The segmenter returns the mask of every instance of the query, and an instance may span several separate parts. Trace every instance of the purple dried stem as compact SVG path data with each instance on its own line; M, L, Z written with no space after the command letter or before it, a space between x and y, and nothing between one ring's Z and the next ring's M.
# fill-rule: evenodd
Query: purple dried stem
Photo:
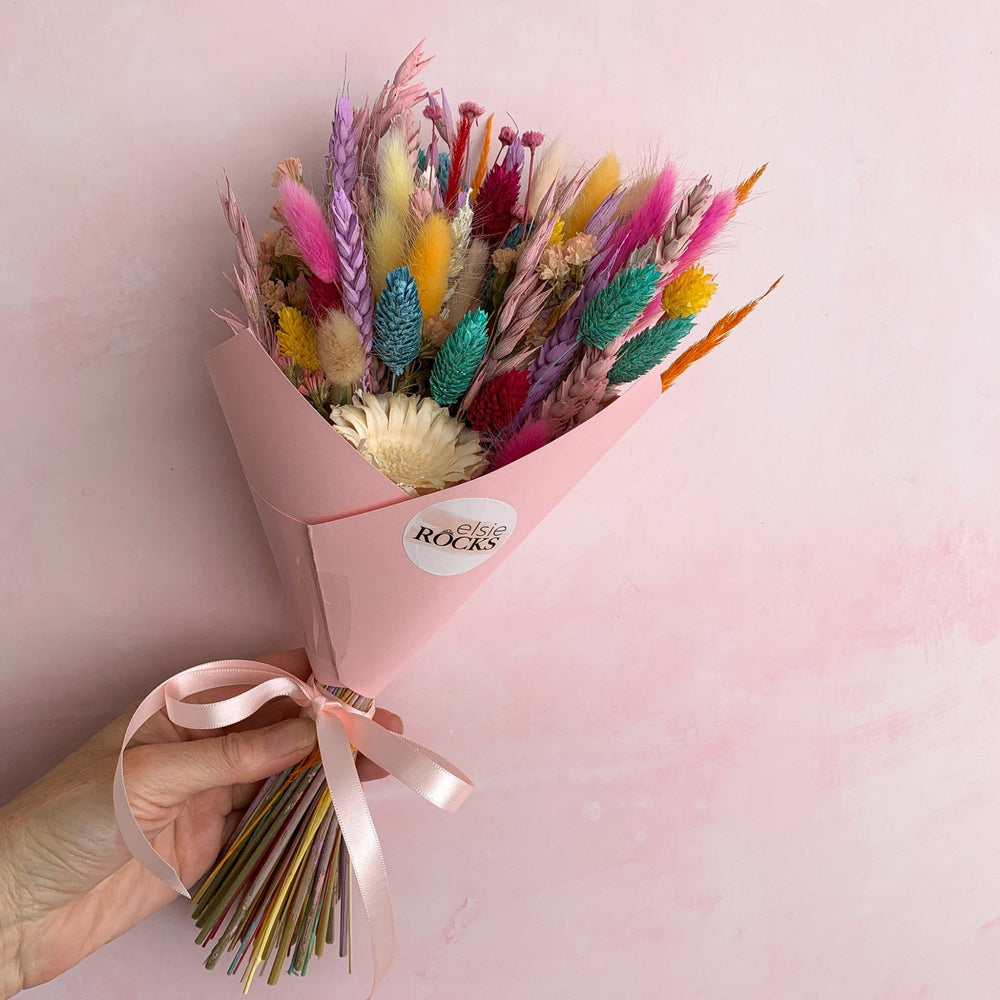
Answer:
M350 199L353 194L357 178L357 159L356 155L358 135L354 120L354 112L349 99L343 95L338 101L336 112L332 124L329 151L326 162L327 172L327 205L331 203L334 190L340 187Z
M548 244L558 218L568 207L579 191L584 177L582 171L565 184L554 183L546 193L536 212L535 223L519 257L515 276L507 290L500 308L486 357L467 393L462 405L463 412L470 406L483 382L514 367L514 352L530 328L543 311L551 290L538 274L537 266Z
M543 401L568 368L576 352L579 326L585 308L592 298L607 284L610 261L606 260L613 231L612 223L623 192L612 193L594 212L583 230L596 237L595 253L588 266L583 288L543 344L537 357L529 369L532 381L528 396L514 423L516 427L520 427L537 405Z
M333 192L331 204L331 220L334 238L340 260L341 272L340 276L344 310L357 325L366 354L366 370L364 380L367 388L369 380L367 359L370 359L373 330L373 304L363 240L363 232L356 212L344 190L338 187Z

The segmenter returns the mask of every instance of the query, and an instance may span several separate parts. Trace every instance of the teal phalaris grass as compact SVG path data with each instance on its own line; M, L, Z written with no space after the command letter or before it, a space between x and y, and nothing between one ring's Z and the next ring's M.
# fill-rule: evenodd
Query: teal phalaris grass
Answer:
M458 401L469 386L484 356L488 340L486 328L488 318L485 312L481 309L468 313L461 319L435 356L429 380L430 394L439 405L448 406Z
M694 316L684 316L662 321L649 329L637 335L623 345L616 355L615 361L608 373L609 384L624 384L632 382L649 372L677 347L680 342L691 330L694 324Z
M661 276L658 268L652 263L643 267L630 269L620 273L588 303L581 319L579 338L587 345L603 350L611 341L624 334L642 313L656 292Z

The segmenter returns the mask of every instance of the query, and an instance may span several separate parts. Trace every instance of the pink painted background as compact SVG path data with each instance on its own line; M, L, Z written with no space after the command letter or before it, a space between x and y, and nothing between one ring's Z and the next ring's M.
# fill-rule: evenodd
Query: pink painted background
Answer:
M347 51L355 96L376 88L418 37L438 54L427 80L515 116L520 127L563 133L591 158L612 144L635 165L659 151L729 183L767 159L772 166L714 263L723 283L713 314L743 302L784 272L782 288L713 356L688 374L493 577L383 696L415 735L459 763L479 785L461 813L448 818L388 781L371 792L393 881L401 946L383 996L403 1000L600 998L988 1000L1000 981L1000 639L998 235L997 8L993 3L866 2L682 5L508 2L465 6L308 3L6 2L0 122L4 214L2 435L0 797L14 793L169 673L193 663L290 645L297 640L201 358L227 331L208 311L234 303L221 276L233 254L213 188L224 167L258 227L266 219L273 162L298 153L315 180ZM184 904L178 903L36 994L39 998L235 997L238 983L201 970ZM335 960L267 995L300 999L364 995L364 948L352 983Z

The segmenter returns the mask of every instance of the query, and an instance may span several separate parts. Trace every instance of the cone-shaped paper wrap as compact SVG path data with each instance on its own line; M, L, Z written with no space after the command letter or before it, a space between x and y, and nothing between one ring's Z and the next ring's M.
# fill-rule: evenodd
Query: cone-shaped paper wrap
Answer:
M409 657L449 620L454 612L660 395L659 378L647 377L591 419L537 451L487 475L426 496L411 498L376 470L303 398L247 330L210 352L206 360L289 599L301 618L306 649L318 680L374 698L405 665Z

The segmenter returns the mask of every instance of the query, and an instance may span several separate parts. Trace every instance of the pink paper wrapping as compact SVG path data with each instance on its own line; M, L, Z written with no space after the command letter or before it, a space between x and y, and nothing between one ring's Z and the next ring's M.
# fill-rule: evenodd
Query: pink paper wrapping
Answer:
M530 455L489 474L429 495L413 499L374 468L306 401L264 351L250 331L243 331L209 353L206 361L287 594L301 621L307 653L319 681L375 697L406 664L409 656L447 623L457 609L660 395L659 377L651 373L593 418ZM422 510L450 499L483 497L505 502L516 511L516 526L495 554L474 568L457 575L437 576L418 568L403 551L403 533L411 519Z

